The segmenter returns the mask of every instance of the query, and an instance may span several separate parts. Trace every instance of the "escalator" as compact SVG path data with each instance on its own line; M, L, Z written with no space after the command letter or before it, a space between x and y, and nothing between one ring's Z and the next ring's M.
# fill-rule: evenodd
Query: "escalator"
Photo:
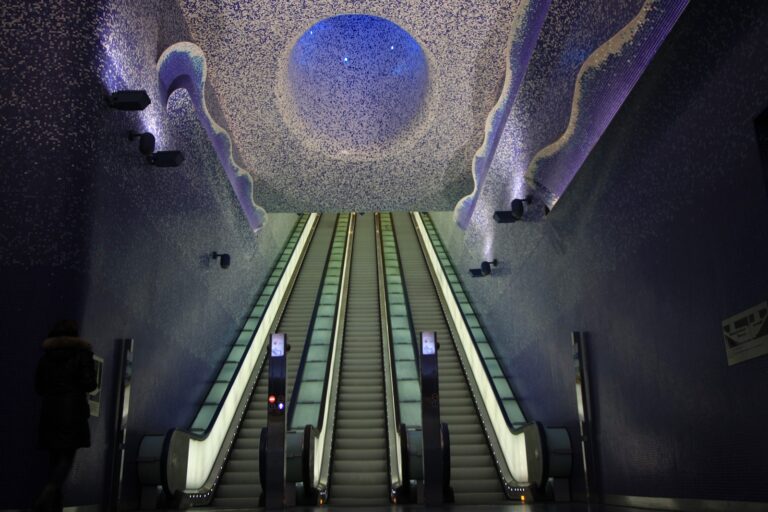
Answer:
M262 492L259 477L259 446L261 429L266 426L267 372L268 365L264 364L244 417L216 490L213 506L221 508L254 508ZM313 315L316 299L327 261L337 215L325 215L321 216L304 261L276 331L285 333L291 348L287 355L287 391L286 401L290 400L299 361L302 355L304 343Z
M406 213L393 213L392 217L414 332L435 331L440 345L438 353L441 419L449 426L451 445L451 482L457 504L478 504L499 503L507 501L495 466L495 462L482 427L459 357L410 216Z
M364 506L385 505L389 504L389 475L388 471L385 393L379 301L374 215L359 216L356 225L345 324L344 338L331 467L330 494L329 504L337 506Z
M210 505L219 508L255 508L262 493L259 470L260 433L266 425L267 377L264 342L272 332L284 332L291 347L287 354L286 400L293 483L297 482L306 500L338 506L385 506L391 501L414 499L410 478L421 479L409 453L419 453L421 443L408 437L422 430L417 341L420 331L435 331L441 345L438 353L441 420L449 425L451 482L457 505L500 503L523 496L531 482L539 486L545 481L541 427L525 419L442 245L428 216L398 214L302 215L189 430L145 436L140 449L142 484L155 491L160 483L169 496L185 496L193 506ZM563 451L561 459L569 464L570 452ZM296 462L300 462L302 476L297 479ZM567 431L559 434L567 445Z

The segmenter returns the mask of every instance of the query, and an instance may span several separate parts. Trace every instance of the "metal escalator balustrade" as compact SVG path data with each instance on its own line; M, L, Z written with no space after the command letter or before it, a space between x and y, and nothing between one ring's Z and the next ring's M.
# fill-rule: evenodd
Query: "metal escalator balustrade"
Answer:
M421 397L418 367L418 359L415 344L416 336L412 321L408 297L406 293L397 242L394 232L391 213L380 213L379 217L385 281L384 282L388 312L388 322L393 364L393 379L396 383L395 392L398 424L403 423L406 427L421 428Z
M336 409L330 487L329 504L335 506L370 506L387 504L390 500L390 492L387 453L387 431L382 339L374 221L374 215L358 217L355 229L346 316L338 398Z
M213 506L227 508L255 508L261 493L258 452L261 430L266 424L267 377L264 365L256 383L256 387L247 404L246 412L228 459L213 502ZM303 351L305 337L311 322L316 298L324 272L336 222L336 215L323 215L319 221L294 286L276 330L285 334L291 348L286 355L287 374L286 393L286 402L290 401L300 358Z
M493 348L490 344L487 334L474 310L461 282L436 230L429 214L416 213L422 223L432 245L432 249L440 264L440 269L444 274L445 279L454 299L459 306L458 310L475 347L480 355L484 370L487 374L493 391L497 399L503 406L502 410L507 424L513 428L520 428L527 422L526 418L513 393L509 381L500 364Z
M508 496L514 498L530 494L529 489L531 485L541 488L548 477L564 478L569 476L571 467L570 442L567 432L564 428L543 428L537 423L527 420L515 397L482 325L466 293L429 214L413 213L412 217L425 257L429 263L434 283L439 293L455 339L460 350L463 366L469 370L469 379L478 409L483 421L485 431L493 450L497 455L495 459Z
M457 504L476 504L497 503L506 501L494 458L487 441L449 327L447 323L415 230L409 215L405 213L393 213L392 219L414 331L435 331L440 347L438 352L441 419L448 424L451 441L451 483Z
M288 478L303 482L303 501L308 502L324 502L327 498L327 489L330 467L331 446L335 421L335 412L347 300L350 261L352 253L352 238L355 232L356 214L341 215L337 223L325 273L315 303L315 313L307 335L307 342L302 356L297 379L299 387L293 396L289 410L289 451L301 453L292 458L301 460L299 465L289 463L289 467L301 466L301 474L292 471ZM292 451L292 446L301 448Z
M342 281L342 270L347 244L347 238L350 221L350 215L341 215L337 222L328 260L314 308L314 314L308 331L300 366L298 370L296 392L290 400L288 426L289 430L298 430L310 425L319 429L324 406L332 353Z

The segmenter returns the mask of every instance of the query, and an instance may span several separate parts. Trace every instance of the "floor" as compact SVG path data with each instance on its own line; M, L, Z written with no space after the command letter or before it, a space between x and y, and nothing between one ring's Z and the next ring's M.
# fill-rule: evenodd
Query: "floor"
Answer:
M602 505L589 505L581 503L563 503L559 504L549 503L539 504L519 504L476 506L457 506L431 507L427 508L423 506L413 505L385 507L335 507L331 506L315 507L296 507L289 510L300 512L348 512L352 511L377 512L402 512L428 510L436 511L440 510L449 511L473 511L488 512L497 511L520 512L638 512L659 509L643 509ZM200 508L199 511L220 512L229 512L223 509ZM237 512L243 512L244 509L237 509Z

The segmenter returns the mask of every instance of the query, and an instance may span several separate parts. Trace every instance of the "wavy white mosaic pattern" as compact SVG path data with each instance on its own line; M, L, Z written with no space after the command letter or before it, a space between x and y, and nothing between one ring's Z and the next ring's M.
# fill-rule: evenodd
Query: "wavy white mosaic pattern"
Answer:
M449 210L472 189L471 158L482 142L486 120L504 84L506 49L510 35L526 13L524 0L404 0L396 2L376 0L249 2L229 0L180 0L180 5L194 42L205 52L208 64L208 81L224 116L220 121L230 132L244 168L253 174L255 201L269 211L403 210L416 208ZM430 98L413 137L386 141L387 148L371 160L318 147L286 122L280 102L289 94L281 84L281 72L296 42L315 22L341 14L363 14L388 19L409 33L421 45L429 63ZM348 103L341 101L324 107L333 109L334 117L348 119L353 126L359 114ZM328 137L335 135L333 126L328 126ZM338 136L348 137L348 129Z
M536 186L534 195L544 204L553 206L603 132L687 4L687 0L623 0L617 1L553 0L525 77L505 125L490 168L485 177L485 185L457 204L453 217L462 228L477 227L470 231L490 233L487 225L494 210L507 209L511 199L532 193L525 176L539 175L542 181ZM564 151L553 152L544 172L539 168L544 161L533 162L536 154L555 140ZM486 236L471 236L484 246L491 246ZM575 112L573 104L580 105Z
M551 209L558 200L628 95L689 1L646 0L639 12L629 23L591 54L581 67L576 80L569 122L565 132L554 142L539 151L532 160L526 172L526 183Z
M167 104L169 96L179 87L187 90L195 106L199 121L204 128L216 152L250 226L255 231L259 231L266 219L266 212L253 201L253 181L250 174L235 162L232 141L229 135L212 117L206 105L205 96L207 73L206 57L198 46L189 42L176 43L165 50L158 60L157 66L163 105Z
M474 185L473 192L460 200L454 210L455 219L464 228L474 210L478 193L484 182L501 137L507 119L522 81L540 29L551 0L543 0L539 2L528 2L523 8L526 14L513 29L510 33L507 49L507 63L504 86L499 99L487 118L485 126L485 137L483 143L474 156L471 169Z

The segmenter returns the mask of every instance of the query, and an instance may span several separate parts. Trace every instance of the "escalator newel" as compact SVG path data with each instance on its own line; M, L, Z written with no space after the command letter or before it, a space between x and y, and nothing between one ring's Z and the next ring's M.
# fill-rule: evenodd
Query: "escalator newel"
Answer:
M420 366L422 399L422 413L424 504L429 505L437 505L453 501L453 495L450 485L450 451L447 425L441 424L439 396L437 351L439 347L435 332L423 331L421 335Z
M293 505L294 489L286 486L286 351L290 348L286 341L285 333L273 333L270 341L266 441L264 445L266 454L260 460L263 466L260 470L264 494L264 504L267 509L282 509Z

